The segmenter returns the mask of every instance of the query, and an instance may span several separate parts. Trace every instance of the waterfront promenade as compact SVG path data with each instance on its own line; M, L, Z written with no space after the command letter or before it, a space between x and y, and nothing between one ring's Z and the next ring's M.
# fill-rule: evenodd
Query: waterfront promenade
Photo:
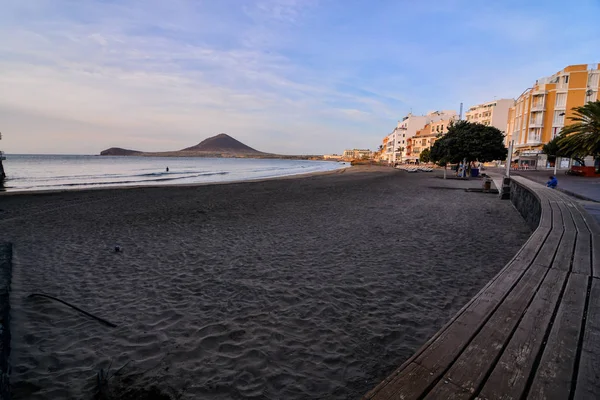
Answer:
M513 177L511 183L511 200L529 225L536 228L529 240L499 274L494 278L453 318L406 362L364 397L372 400L415 399L590 399L600 397L600 279L600 225L574 198L521 177Z

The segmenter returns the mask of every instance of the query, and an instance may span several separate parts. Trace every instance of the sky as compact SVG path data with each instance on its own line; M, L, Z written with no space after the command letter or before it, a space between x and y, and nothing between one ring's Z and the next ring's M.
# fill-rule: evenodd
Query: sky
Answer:
M8 153L95 154L111 146L147 151L165 151L185 148L219 133L226 133L258 150L282 154L311 154L340 153L346 148L377 148L381 141L409 111L418 114L436 110L458 109L499 98L516 98L540 77L551 75L568 65L600 62L600 0L546 1L378 0L2 0L0 10L0 149Z

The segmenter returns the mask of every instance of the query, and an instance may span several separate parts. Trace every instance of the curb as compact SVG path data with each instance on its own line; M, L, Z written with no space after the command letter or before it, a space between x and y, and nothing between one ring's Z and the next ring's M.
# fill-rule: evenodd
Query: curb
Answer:
M600 201L594 199L575 193L571 191L560 188L556 188L560 191L566 194L579 199L592 202L599 203L600 203Z

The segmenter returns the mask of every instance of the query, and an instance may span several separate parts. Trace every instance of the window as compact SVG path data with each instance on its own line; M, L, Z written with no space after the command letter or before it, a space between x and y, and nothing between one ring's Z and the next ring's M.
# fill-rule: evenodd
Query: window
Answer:
M588 80L588 86L593 89L598 87L599 85L599 80L600 74L596 73L589 73Z
M554 112L553 125L564 125L564 122L565 112L561 110L558 110Z
M426 146L427 141L425 140L427 139L423 139L422 142L422 146Z
M403 134L402 137L405 137L405 134Z
M563 78L563 81L566 85L569 81L569 75L565 75Z
M442 133L444 129L444 125L442 125L441 127Z
M567 94L568 93L557 93L556 100L556 107L560 107L564 108L566 106Z

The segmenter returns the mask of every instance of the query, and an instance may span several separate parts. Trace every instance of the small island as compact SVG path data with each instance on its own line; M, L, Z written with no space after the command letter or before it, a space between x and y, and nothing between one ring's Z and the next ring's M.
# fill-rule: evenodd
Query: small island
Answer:
M224 133L208 138L193 146L185 148L181 150L160 152L144 152L116 147L112 147L101 152L100 156L136 156L159 157L201 157L224 158L249 158L272 159L320 160L324 160L322 155L282 155L262 152L254 149Z

